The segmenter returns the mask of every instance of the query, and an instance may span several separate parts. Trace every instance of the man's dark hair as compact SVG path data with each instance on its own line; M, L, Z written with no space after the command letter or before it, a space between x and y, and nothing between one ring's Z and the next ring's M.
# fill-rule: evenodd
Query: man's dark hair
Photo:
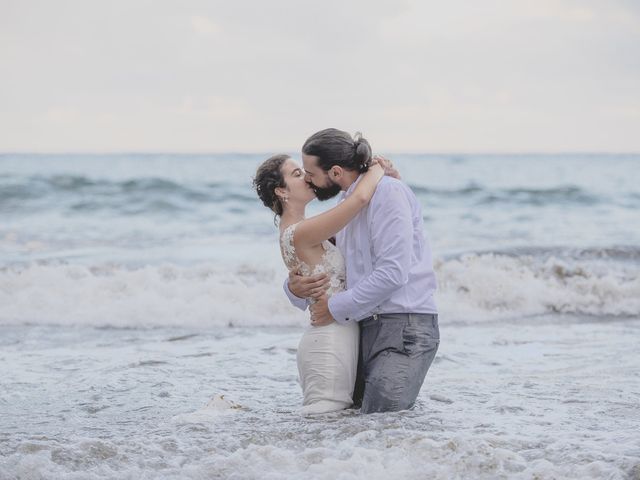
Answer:
M343 131L333 128L329 128L320 131L314 134L306 140L302 148L303 154L314 156L318 158L318 166L325 171L329 171L332 166L336 165L348 170L354 170L360 173L366 172L370 165L372 157L372 151L369 142L358 133L352 138L348 132Z

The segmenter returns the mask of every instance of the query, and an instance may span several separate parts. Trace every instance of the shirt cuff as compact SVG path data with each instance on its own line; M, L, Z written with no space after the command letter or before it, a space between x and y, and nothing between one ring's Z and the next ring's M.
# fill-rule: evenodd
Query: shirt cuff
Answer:
M346 290L332 295L328 301L328 307L331 314L337 323L344 324L357 320L354 316L355 307L355 303L352 297L352 290Z
M288 277L284 283L283 288L291 304L303 311L307 309L308 305L307 299L298 297L291 292L289 288Z

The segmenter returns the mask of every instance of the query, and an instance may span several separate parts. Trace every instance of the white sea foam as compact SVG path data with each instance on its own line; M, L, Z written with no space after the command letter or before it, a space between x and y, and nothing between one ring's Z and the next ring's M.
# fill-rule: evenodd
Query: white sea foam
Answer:
M303 398L296 377L296 348L302 328L257 328L211 329L163 327L150 330L102 329L50 326L2 326L0 376L1 432L0 478L77 479L180 479L184 478L291 479L514 479L636 479L640 470L640 448L638 444L640 383L637 358L638 320L623 319L609 322L573 322L561 326L537 317L523 320L515 329L512 323L442 324L440 348L413 411L361 415L352 410L308 419L295 413Z
M181 267L173 265L152 266L130 269L113 266L88 267L83 265L33 265L23 269L6 269L0 273L0 303L3 307L0 316L2 323L33 323L130 327L144 327L177 325L204 326L297 325L303 314L290 306L282 290L283 271L278 279L273 270L262 270L241 266L232 271L209 265L193 267Z
M494 319L550 313L558 313L606 316L636 316L640 314L640 269L637 264L603 263L563 259L552 257L543 260L532 256L514 256L491 254L469 254L457 259L438 262L436 266L440 288L439 297L441 308L454 320Z
M214 265L180 266L170 264L135 268L110 265L90 266L74 264L40 265L0 269L0 324L24 323L129 327L178 326L292 326L304 324L306 315L290 305L283 294L282 285L286 273L284 269L243 264L228 269ZM437 299L442 318L446 321L471 322L553 313L605 316L640 316L640 271L636 263L609 262L605 264L584 260L486 254L470 254L457 258L437 261L435 266L439 284Z
M428 478L445 480L452 479L578 479L583 480L608 478L614 480L627 478L623 470L609 463L593 459L578 465L557 465L544 459L529 461L504 440L495 437L483 438L458 438L437 442L417 433L406 434L404 439L386 435L381 436L375 431L365 431L337 444L329 440L315 447L306 448L301 451L269 445L251 445L231 453L217 453L214 447L204 459L180 465L181 456L174 458L159 450L155 462L147 461L146 468L133 465L114 476L121 478L181 478L190 479L213 478L264 479L349 479L386 480L392 478L415 480ZM117 459L120 452L116 443L96 441L85 441L63 449L70 459L86 457L92 461L78 464L83 470L79 475L72 473L59 457L52 461L50 451L26 453L19 458L11 458L10 469L18 474L18 478L59 479L94 479L111 478L116 472L107 466L110 458ZM386 447L379 444L387 441Z

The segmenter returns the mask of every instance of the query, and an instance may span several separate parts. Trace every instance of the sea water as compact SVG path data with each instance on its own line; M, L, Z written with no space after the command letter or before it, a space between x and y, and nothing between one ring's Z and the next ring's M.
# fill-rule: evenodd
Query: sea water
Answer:
M296 414L301 401L295 359L297 343L308 321L305 314L288 305L281 288L287 273L279 256L277 227L251 188L251 177L266 155L0 155L0 478L416 478L640 478L640 155L390 155L422 204L426 232L434 252L442 343L414 410L362 416L352 410L308 419ZM310 215L334 205L331 201L311 204Z

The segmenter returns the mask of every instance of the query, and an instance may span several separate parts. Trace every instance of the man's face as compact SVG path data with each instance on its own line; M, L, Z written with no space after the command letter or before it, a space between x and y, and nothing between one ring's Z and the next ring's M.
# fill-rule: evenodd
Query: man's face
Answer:
M331 179L329 175L317 165L317 157L302 153L303 164L305 171L305 181L311 186L315 193L317 198L322 201L335 197L341 190L341 187Z

